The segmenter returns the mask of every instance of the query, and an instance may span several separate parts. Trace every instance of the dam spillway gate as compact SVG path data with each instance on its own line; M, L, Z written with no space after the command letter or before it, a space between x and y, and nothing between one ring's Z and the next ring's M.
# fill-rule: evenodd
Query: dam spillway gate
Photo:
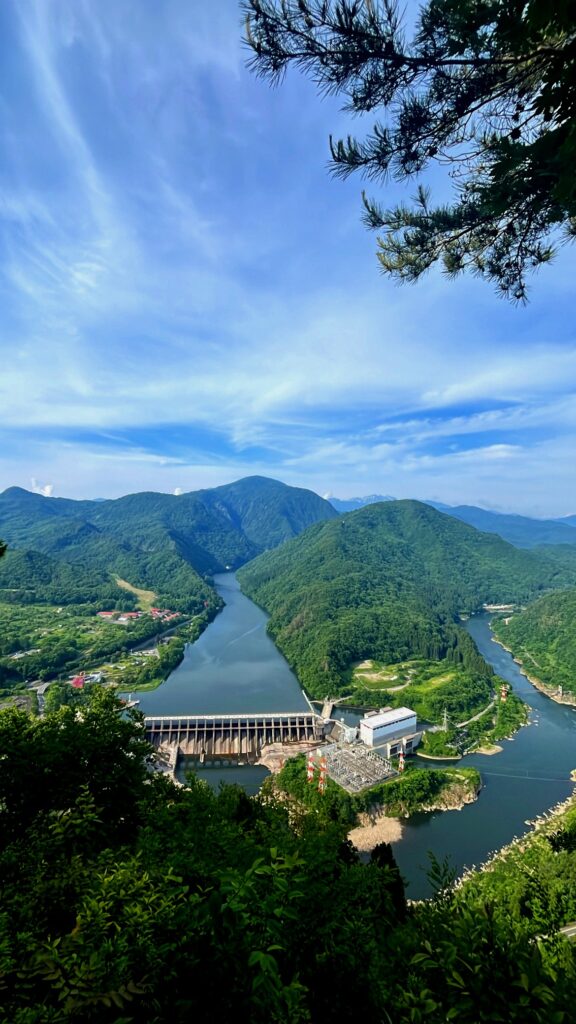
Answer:
M319 716L308 712L179 716L158 716L145 718L146 737L155 747L176 746L183 756L257 758L263 747L275 743L287 744L305 741L320 741L324 734L324 722Z

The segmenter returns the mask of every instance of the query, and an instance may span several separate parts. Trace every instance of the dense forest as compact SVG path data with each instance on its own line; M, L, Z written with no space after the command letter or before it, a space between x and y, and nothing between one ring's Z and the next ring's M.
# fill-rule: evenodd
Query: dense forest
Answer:
M48 498L13 487L0 494L0 535L12 547L37 550L57 558L116 573L136 585L149 587L164 593L169 591L169 581L179 563L190 566L202 575L236 567L259 553L283 542L319 520L338 517L330 504L312 492L261 477L251 477L218 488L179 495L145 492L105 501L76 501L58 498Z
M349 667L356 661L371 657L390 663L412 657L448 658L466 668L485 674L486 668L469 637L454 622L460 612L476 611L484 602L519 601L574 580L574 569L548 560L545 555L518 550L495 535L484 534L421 503L410 501L392 501L368 506L331 522L318 524L275 551L266 553L238 571L238 577L245 592L271 614L269 631L295 669L304 686L314 696L339 693L349 681Z
M0 562L0 601L6 603L25 604L80 605L93 605L95 610L102 608L129 610L135 608L137 601L136 596L128 591L120 589L110 574L103 570L89 569L82 565L65 562L35 551L27 550L8 550Z
M366 1021L446 1023L569 1024L576 995L573 948L557 934L557 928L574 917L575 826L570 818L518 865L510 862L485 880L475 878L456 891L444 866L432 863L431 876L438 895L430 902L408 906L390 847L378 846L364 865L346 839L347 825L328 803L292 816L285 802L249 798L238 788L226 787L216 794L200 781L179 789L164 777L147 773L148 750L135 712L121 713L111 693L97 689L80 713L70 705L38 720L16 710L0 711L0 961L0 1018L14 1024L149 1024L228 1023L231 1019L263 1024L291 1024Z
M560 685L566 693L576 694L576 590L568 590L543 596L524 610L507 619L496 619L493 624L496 635L522 662L526 672L556 690Z

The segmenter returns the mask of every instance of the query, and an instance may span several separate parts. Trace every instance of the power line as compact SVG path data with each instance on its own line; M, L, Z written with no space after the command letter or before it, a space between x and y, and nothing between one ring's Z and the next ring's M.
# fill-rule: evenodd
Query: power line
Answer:
M495 776L507 778L535 781L560 782L570 782L572 781L569 776L557 777L550 777L536 776L525 774L514 774L493 772L482 769L478 769L481 773L483 775Z

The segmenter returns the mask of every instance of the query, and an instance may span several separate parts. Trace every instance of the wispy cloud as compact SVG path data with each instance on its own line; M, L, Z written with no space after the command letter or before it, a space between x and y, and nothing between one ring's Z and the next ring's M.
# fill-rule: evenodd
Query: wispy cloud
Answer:
M326 136L345 124L334 101L316 101L312 84L293 78L274 92L245 72L236 2L193 6L186 0L160 0L156 3L27 0L0 10L0 44L7 58L0 62L0 138L5 156L0 172L0 335L4 356L0 379L1 485L51 479L58 493L96 494L145 487L176 491L258 471L331 492L435 493L450 499L537 503L541 492L563 512L576 506L569 450L575 428L576 334L570 313L573 263L568 253L540 281L529 311L511 310L475 280L450 284L434 273L414 289L397 289L377 276L371 242L358 221L359 182L332 182L325 173Z

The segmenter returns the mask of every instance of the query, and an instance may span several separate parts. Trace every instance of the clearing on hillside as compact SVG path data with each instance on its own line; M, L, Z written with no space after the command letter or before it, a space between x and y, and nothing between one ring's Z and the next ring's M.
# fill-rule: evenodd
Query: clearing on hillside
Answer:
M138 604L142 611L148 611L153 605L156 599L156 595L153 591L141 589L134 586L127 581L115 576L115 581L119 587L135 594L138 599Z

